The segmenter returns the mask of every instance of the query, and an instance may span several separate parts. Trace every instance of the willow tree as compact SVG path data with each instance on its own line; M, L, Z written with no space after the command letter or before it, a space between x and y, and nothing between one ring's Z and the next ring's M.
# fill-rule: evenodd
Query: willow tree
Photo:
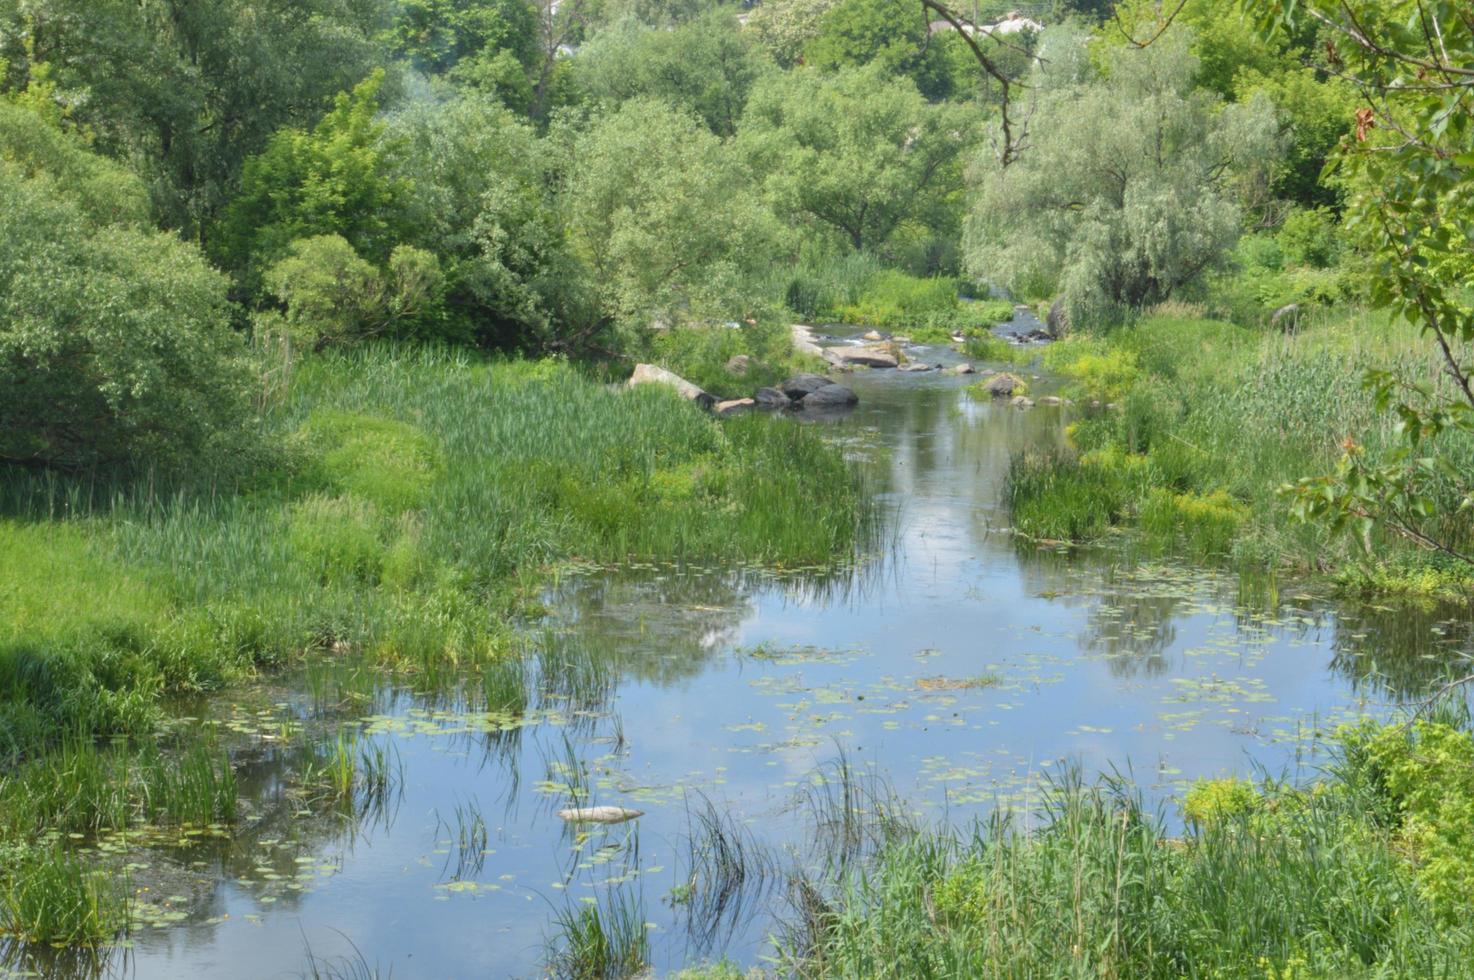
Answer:
M965 257L973 275L1030 292L1062 291L1076 323L1161 303L1221 263L1238 237L1242 223L1241 190L1279 152L1274 112L1267 98L1230 106L1193 84L1198 67L1185 30L1177 30L1145 48L1118 46L1105 54L1098 72L1083 58L1049 57L1030 78L1033 110L1027 143L1007 167L992 153L984 154L974 169L975 193L965 232ZM1065 37L1048 41L1056 46L1083 42Z

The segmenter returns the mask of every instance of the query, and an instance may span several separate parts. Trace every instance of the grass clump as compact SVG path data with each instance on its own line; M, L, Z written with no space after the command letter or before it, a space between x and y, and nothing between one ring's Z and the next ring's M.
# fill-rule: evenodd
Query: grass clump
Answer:
M1176 837L1163 811L1147 812L1130 786L1112 778L1087 786L1074 774L1048 787L1038 817L1027 825L1006 814L964 830L925 829L893 838L864 864L830 875L811 905L819 910L815 927L781 945L783 968L804 976L1424 976L1465 974L1474 946L1467 861L1455 862L1455 853L1467 853L1468 806L1474 805L1474 743L1463 728L1423 724L1370 725L1340 733L1337 765L1308 788L1268 783L1262 792L1241 779L1211 780L1193 786L1185 802L1192 833Z
M108 869L89 866L60 847L27 850L12 858L0 875L0 932L33 943L49 945L93 945L111 940L125 927L127 919L127 897Z
M550 975L565 980L623 980L643 974L649 965L651 951L642 906L624 892L618 892L598 902L581 904L560 910L555 920L558 936L549 953Z

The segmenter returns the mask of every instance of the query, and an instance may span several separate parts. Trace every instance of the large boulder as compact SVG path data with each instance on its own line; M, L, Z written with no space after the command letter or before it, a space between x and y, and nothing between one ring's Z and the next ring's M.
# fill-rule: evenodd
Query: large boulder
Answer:
M1007 398L1022 395L1028 386L1021 378L1009 373L1001 373L994 376L983 385L983 390L994 398Z
M793 401L799 401L804 399L810 394L827 386L832 386L833 382L823 376L810 373L803 373L789 379L779 386L781 392Z
M900 360L894 352L884 347L875 346L828 348L825 353L826 358L837 364L856 365L874 368L895 368L899 366Z
M911 373L919 373L932 371L938 369L940 365L929 364L922 362L913 362L901 366L898 370L902 372Z
M806 410L818 410L848 408L858 403L858 396L850 389L839 385L831 384L810 393L802 402L800 406Z
M638 364L627 384L634 386L645 384L656 384L670 387L686 398L696 402L705 408L711 408L716 402L715 397L670 371L655 365L645 364Z
M824 351L816 342L811 329L807 326L795 323L791 328L791 336L793 347L796 353L823 359Z
M777 388L765 387L757 390L753 397L756 407L765 410L781 410L790 407L791 400L787 394Z
M1049 337L1055 339L1062 337L1069 331L1069 315L1062 297L1052 303L1046 317L1046 326Z
M949 373L960 375L972 374L976 371L971 363L960 363L949 369Z

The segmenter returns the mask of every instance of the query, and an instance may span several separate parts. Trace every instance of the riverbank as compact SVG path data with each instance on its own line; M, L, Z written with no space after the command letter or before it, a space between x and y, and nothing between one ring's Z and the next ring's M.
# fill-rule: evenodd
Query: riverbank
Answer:
M415 683L490 684L514 650L512 619L539 615L539 598L555 569L568 562L703 561L771 567L844 565L866 539L867 506L852 468L812 431L750 418L718 423L661 389L613 390L554 362L481 363L462 355L383 351L303 361L265 422L276 465L239 486L163 488L144 482L99 484L52 475L8 474L3 489L0 652L0 839L6 848L35 849L55 881L34 882L35 861L9 861L0 892L0 928L38 942L104 940L124 917L98 895L81 867L50 850L62 834L96 835L139 827L229 824L235 813L232 765L221 747L166 737L161 757L150 746L172 718L167 704L315 658L352 663ZM40 895L91 895L82 922ZM195 798L170 787L205 785Z
M1080 412L1065 450L1049 453L1027 452L1014 459L1008 492L1018 530L1032 538L1078 542L1100 541L1130 527L1133 545L1150 554L1184 554L1245 568L1328 575L1350 592L1467 602L1474 590L1467 566L1426 550L1383 527L1369 528L1363 540L1293 519L1294 501L1280 489L1304 477L1333 473L1349 445L1375 463L1402 445L1394 413L1376 410L1375 395L1362 384L1368 370L1390 371L1413 382L1442 383L1440 365L1413 329L1367 313L1339 309L1303 316L1294 332L1264 332L1166 311L1106 333L1072 335L1044 352L1044 367L1063 376ZM1460 509L1458 489L1445 482L1423 528L1465 550L1474 542L1474 526ZM1474 443L1451 432L1430 441L1425 449L1465 472L1474 472Z

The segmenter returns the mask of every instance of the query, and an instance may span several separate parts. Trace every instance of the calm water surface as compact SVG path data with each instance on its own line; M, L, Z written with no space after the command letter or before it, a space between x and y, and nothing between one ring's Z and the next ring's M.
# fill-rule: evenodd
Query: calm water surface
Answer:
M326 961L350 954L394 977L539 976L557 912L585 903L640 902L659 971L723 955L745 966L764 963L778 889L758 889L721 909L685 900L693 814L717 813L787 860L802 862L813 819L803 791L843 753L857 771L884 773L922 819L964 822L1001 803L1028 804L1052 771L1129 769L1150 799L1166 800L1192 777L1238 772L1309 773L1319 763L1307 736L1357 712L1377 713L1428 679L1458 641L1456 625L1401 609L1342 609L1293 585L1243 587L1236 577L1177 564L1018 549L999 499L1011 452L1061 440L1065 420L1057 408L1022 410L970 399L964 377L875 371L853 377L861 408L827 425L829 435L872 469L890 517L883 552L852 573L826 577L648 565L567 575L548 598L554 614L528 638L534 693L525 723L402 691L380 691L342 716L364 744L386 747L397 776L386 794L333 813L284 793L293 753L278 736L283 722L321 714L324 685L298 685L216 711L241 742L242 791L252 818L232 841L182 842L129 854L135 883L153 905L127 947L93 961L47 964L22 957L15 965L64 974L249 978L304 975L310 953ZM643 809L638 821L575 833L554 815L571 800ZM921 352L922 359L955 360L947 351Z

